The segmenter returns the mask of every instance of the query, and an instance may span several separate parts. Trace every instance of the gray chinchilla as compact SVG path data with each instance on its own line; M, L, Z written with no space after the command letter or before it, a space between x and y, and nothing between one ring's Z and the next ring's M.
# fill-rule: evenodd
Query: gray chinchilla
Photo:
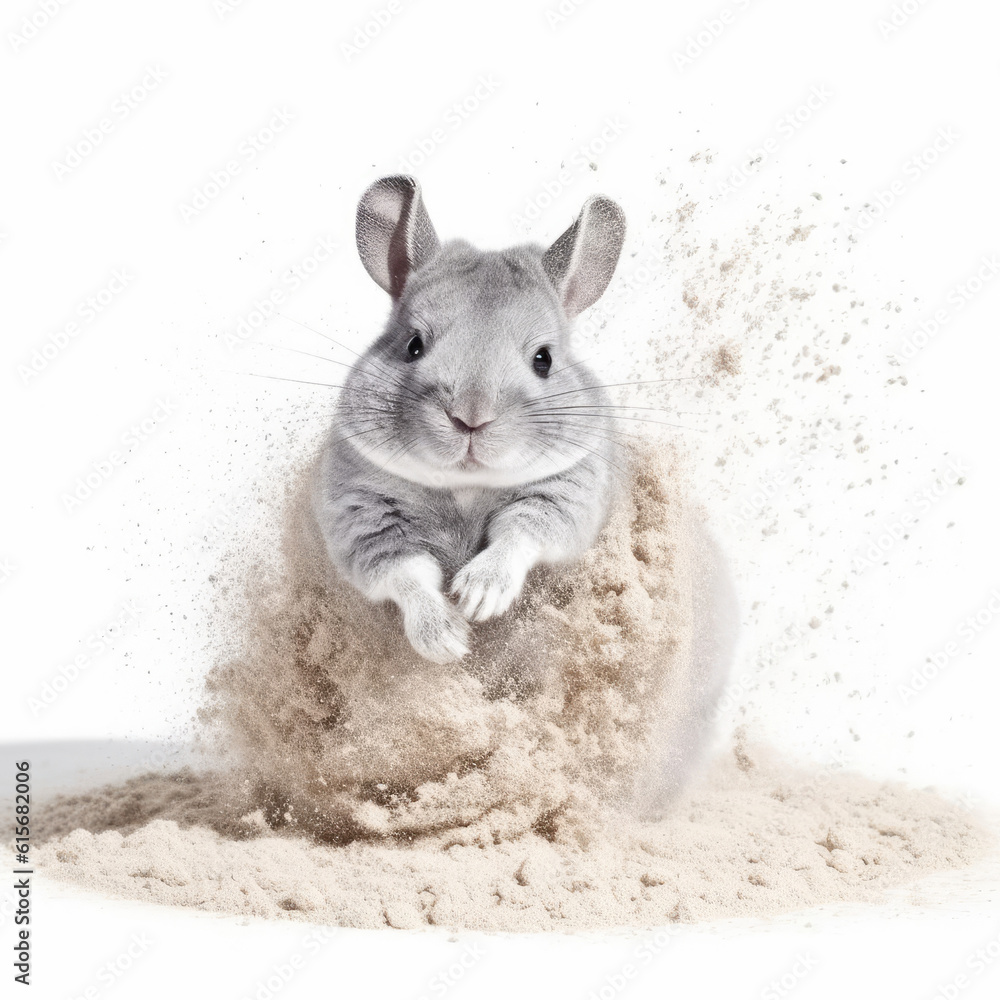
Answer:
M610 496L613 436L606 396L594 374L572 356L571 320L598 299L610 281L625 237L625 218L617 203L600 196L588 199L576 221L548 248L524 244L500 251L480 251L463 241L440 243L424 206L418 182L409 176L391 176L375 182L362 196L357 213L357 242L361 259L372 278L392 297L392 308L384 332L350 370L337 404L335 422L322 457L313 505L334 567L372 601L392 600L399 606L407 638L419 655L440 663L460 658L468 652L469 623L504 613L517 597L532 566L573 561L593 544L605 521Z

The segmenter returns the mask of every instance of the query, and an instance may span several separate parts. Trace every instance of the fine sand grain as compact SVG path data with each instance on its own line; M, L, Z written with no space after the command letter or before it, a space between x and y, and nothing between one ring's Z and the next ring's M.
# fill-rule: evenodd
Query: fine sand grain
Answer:
M144 778L79 800L57 820L67 830L77 817L90 817L90 830L78 829L40 847L37 860L42 872L105 894L224 913L307 920L353 927L417 927L431 925L501 931L574 930L765 915L832 902L881 900L888 889L937 870L970 866L983 855L987 841L968 813L930 793L844 774L787 770L740 747L738 754L717 761L661 822L645 823L620 817L600 828L592 822L587 844L530 831L489 843L470 843L463 829L399 838L369 838L338 846L267 828L259 811L234 822L220 802L218 778Z
M436 666L414 656L390 607L373 607L328 573L306 500L311 473L290 496L282 564L246 563L240 572L252 582L236 626L240 641L209 675L205 723L228 753L227 765L214 772L150 776L50 803L38 820L44 838L36 860L43 873L113 895L229 913L301 918L353 927L454 927L514 931L612 927L767 914L832 901L877 899L887 888L935 870L970 865L985 851L986 837L966 812L934 795L828 770L813 774L783 768L738 736L730 754L698 770L699 754L722 678L728 598L705 568L715 558L684 501L673 454L649 443L621 451L627 474L607 527L593 551L571 569L535 571L517 612L478 631L471 656L462 665Z

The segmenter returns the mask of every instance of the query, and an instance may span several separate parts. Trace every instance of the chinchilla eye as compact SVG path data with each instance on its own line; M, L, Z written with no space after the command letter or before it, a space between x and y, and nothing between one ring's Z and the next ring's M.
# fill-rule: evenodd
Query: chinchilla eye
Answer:
M423 356L425 349L423 339L419 334L414 334L408 342L407 347L407 353L410 360L415 360Z
M533 369L539 376L544 378L548 376L552 363L551 354L547 348L542 348L536 352L533 358Z

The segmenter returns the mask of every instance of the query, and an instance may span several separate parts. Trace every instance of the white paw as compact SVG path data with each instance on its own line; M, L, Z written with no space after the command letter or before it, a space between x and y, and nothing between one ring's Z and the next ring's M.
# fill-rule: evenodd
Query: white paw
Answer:
M436 663L446 663L461 659L468 653L469 625L456 608L451 605L444 596L437 592L430 592L408 601L403 613L405 633L415 651L421 656Z
M502 555L496 548L491 546L485 549L466 564L456 575L452 584L451 593L457 597L461 611L469 620L482 621L504 613L521 593L528 567L524 565L525 560Z

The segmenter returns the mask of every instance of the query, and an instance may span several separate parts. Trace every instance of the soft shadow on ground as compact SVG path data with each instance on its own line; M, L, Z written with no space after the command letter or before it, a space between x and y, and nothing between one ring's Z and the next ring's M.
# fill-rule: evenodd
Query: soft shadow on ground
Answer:
M156 818L172 819L182 826L202 825L222 833L247 835L246 827L237 823L241 809L230 778L212 768L195 748L163 742L122 740L78 740L57 742L5 744L2 749L7 760L26 761L30 764L32 808L32 840L38 844L82 828L96 834L111 829L127 834ZM10 813L10 803L5 803L4 811Z

